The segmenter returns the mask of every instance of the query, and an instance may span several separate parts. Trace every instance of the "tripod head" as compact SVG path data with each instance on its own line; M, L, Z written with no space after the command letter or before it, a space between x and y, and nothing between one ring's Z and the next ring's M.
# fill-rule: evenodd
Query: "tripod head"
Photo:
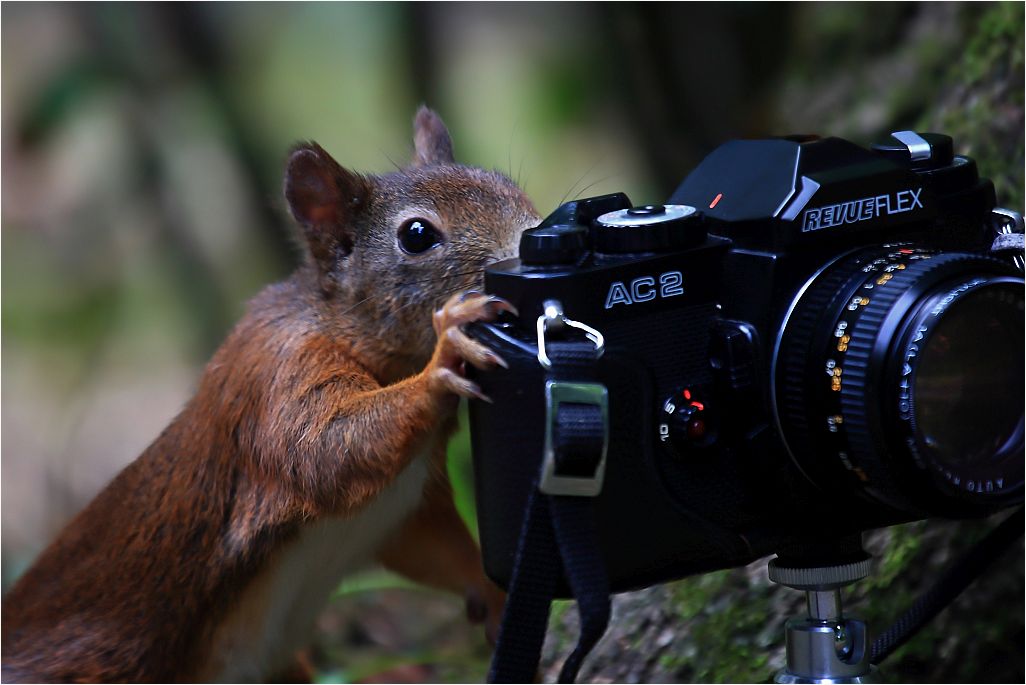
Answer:
M867 576L870 570L870 558L834 565L814 567L795 567L784 565L777 558L769 563L769 580L807 593L807 616L789 619L786 624L786 667L775 676L776 683L863 683L875 681L875 673L870 664L870 645L867 627L863 621L843 615L840 589Z

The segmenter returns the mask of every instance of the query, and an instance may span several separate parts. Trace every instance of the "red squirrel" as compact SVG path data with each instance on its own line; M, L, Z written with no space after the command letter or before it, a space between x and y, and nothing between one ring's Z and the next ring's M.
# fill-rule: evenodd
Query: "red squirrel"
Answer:
M483 397L475 384L463 376L464 363L484 368L505 362L462 332L461 325L513 310L505 301L480 294L484 265L515 255L520 233L540 219L524 192L504 175L455 163L448 129L433 111L421 107L414 120L414 160L407 168L379 176L359 175L342 167L314 142L294 147L287 164L283 193L300 228L305 260L287 280L262 290L206 366L194 397L153 443L70 522L2 600L3 681L251 681L286 669L342 575L375 559L410 579L466 595L469 614L485 619L493 637L505 597L483 574L479 551L455 509L443 459L459 397Z

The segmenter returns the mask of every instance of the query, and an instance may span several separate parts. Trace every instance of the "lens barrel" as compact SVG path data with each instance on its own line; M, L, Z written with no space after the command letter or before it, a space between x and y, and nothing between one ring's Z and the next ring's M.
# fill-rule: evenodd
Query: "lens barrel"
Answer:
M1023 396L1024 304L1022 275L1011 265L979 254L938 252L900 245L864 250L846 255L817 273L798 294L784 320L773 359L774 404L781 434L799 468L824 491L851 490L901 511L921 515L967 516L995 510L1021 499L1023 483Z

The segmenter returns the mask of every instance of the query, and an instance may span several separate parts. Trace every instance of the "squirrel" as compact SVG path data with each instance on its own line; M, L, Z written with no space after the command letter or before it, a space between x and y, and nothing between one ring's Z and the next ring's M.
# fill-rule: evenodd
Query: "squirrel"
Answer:
M361 175L343 168L316 143L299 144L289 154L284 183L286 201L299 226L304 258L291 277L260 292L205 368L195 395L157 439L62 530L2 601L2 669L4 681L252 681L286 670L342 575L375 560L412 580L465 595L468 617L482 621L494 641L505 595L483 573L479 549L455 509L443 458L460 396L487 399L464 374L464 363L487 369L504 361L461 331L463 323L492 320L513 305L481 293L485 265L515 255L521 231L540 220L531 202L513 181L497 172L456 164L448 131L436 113L422 106L414 118L414 159L408 167L382 175Z

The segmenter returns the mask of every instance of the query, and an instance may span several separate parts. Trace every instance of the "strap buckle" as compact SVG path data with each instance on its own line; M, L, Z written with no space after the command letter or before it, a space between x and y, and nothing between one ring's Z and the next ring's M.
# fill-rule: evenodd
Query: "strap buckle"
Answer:
M542 367L547 370L551 369L552 364L546 352L545 345L545 332L550 327L559 327L566 326L584 331L586 337L595 345L596 358L601 357L604 351L604 337L601 332L583 323L569 319L564 315L561 303L556 300L547 300L543 303L544 313L536 320L538 351L537 357Z
M603 482L609 439L608 393L604 385L596 383L585 383L548 380L545 387L546 407L546 417L543 462L539 490L547 495L596 496L601 492ZM570 476L558 474L556 467L554 436L559 406L564 403L596 405L600 410L602 425L602 445L599 460L592 476Z

